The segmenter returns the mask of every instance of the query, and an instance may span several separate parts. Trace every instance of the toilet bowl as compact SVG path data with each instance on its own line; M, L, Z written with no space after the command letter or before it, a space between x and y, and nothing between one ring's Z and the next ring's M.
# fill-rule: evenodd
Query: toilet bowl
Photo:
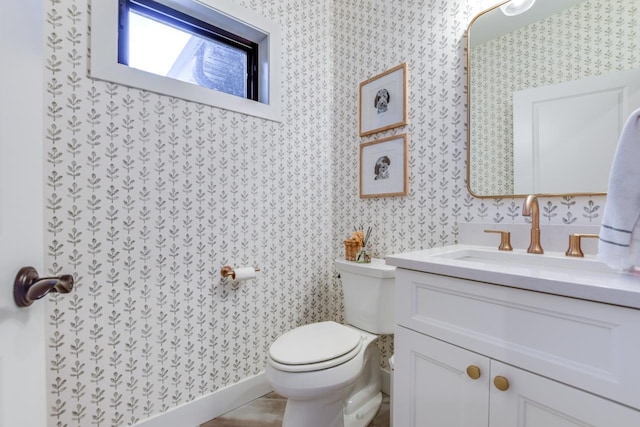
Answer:
M384 264L384 260L372 260L372 264L358 264L337 259L336 268L341 276L345 300L345 317L350 325L342 325L332 321L315 323L298 327L280 336L270 347L267 362L266 375L274 390L288 399L283 420L283 427L366 427L380 408L381 400L380 354L376 343L379 334L388 334L393 332L393 291L395 268Z

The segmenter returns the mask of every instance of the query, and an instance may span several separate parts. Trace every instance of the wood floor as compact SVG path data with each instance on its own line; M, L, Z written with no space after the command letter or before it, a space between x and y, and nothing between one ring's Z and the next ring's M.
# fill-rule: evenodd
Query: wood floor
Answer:
M286 402L285 398L275 393L270 393L245 405L219 417L203 424L199 427L281 427L282 419ZM389 427L390 419L390 414L389 397L383 393L383 401L380 410L374 419L369 425L369 427Z

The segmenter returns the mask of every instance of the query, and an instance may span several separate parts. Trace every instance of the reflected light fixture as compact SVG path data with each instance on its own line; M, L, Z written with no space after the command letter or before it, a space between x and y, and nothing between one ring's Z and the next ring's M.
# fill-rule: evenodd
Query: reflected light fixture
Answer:
M535 2L535 0L511 0L505 4L500 7L501 11L507 16L513 16L521 14L525 12L531 8Z

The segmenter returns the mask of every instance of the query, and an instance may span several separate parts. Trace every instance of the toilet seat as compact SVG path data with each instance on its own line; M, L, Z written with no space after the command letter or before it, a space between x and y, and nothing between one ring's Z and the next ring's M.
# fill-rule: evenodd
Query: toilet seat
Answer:
M358 331L331 321L301 326L286 333L277 339L271 346L269 350L269 363L277 369L289 372L307 372L331 368L351 360L361 349L361 335Z

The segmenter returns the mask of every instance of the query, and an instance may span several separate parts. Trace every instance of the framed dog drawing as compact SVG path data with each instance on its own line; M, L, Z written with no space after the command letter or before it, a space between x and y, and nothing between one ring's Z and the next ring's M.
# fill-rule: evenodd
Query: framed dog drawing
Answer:
M360 197L365 198L399 196L406 196L408 192L408 149L407 134L401 134L365 143L360 145Z
M401 126L407 125L407 64L403 63L372 78L360 83L360 136L364 136Z

